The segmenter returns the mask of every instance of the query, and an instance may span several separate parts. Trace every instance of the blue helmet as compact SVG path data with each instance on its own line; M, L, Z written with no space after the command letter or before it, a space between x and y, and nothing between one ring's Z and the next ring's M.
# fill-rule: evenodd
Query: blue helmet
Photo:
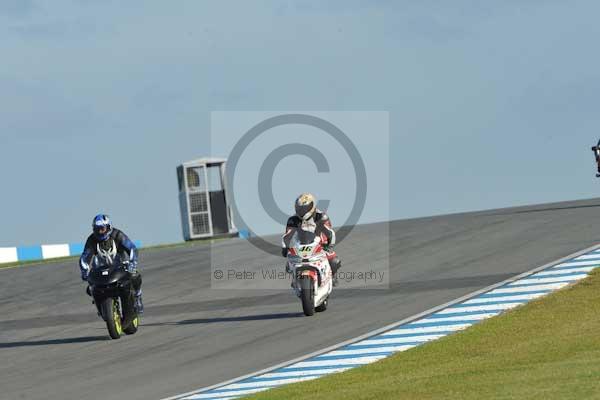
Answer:
M108 216L104 214L99 214L94 217L92 225L93 229L93 233L97 240L101 242L105 241L109 238L112 231L112 228L110 220Z

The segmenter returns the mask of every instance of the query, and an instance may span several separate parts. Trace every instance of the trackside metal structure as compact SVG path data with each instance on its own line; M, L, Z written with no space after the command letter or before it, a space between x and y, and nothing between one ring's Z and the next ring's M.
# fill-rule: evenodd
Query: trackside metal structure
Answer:
M225 169L226 159L218 158L201 158L183 163L177 167L177 172L179 192L179 198L183 236L186 241L204 238L224 236L232 236L237 234L237 230L234 224L228 199Z

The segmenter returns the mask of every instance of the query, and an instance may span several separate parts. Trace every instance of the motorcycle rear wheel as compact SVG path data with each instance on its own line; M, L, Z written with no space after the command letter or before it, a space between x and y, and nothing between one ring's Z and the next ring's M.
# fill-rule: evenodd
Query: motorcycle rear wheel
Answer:
M133 319L131 323L126 327L124 329L125 334L129 335L134 334L137 332L139 324L139 316L136 314Z
M140 320L135 304L135 300L133 295L131 292L128 297L122 298L123 312L123 322L131 321L128 324L124 325L123 330L125 334L130 335L134 334L137 332Z

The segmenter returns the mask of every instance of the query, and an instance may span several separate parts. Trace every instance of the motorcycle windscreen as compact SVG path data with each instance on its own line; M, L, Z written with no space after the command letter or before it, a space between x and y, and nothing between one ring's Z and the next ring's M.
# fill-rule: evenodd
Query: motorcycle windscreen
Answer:
M93 257L91 265L92 269L108 269L112 270L115 269L120 268L123 262L128 261L128 258L126 254L118 254L111 260L107 260L106 258L96 255Z
M118 254L112 262L108 262L102 257L95 256L91 263L90 280L91 282L105 284L111 283L123 279L126 275L125 271L122 267L122 259Z
M315 240L316 236L314 232L306 231L300 229L296 231L295 238L296 239L298 244L305 245L312 244Z
M93 286L98 285L102 286L109 285L113 284L120 281L124 281L128 279L128 273L124 269L118 268L113 269L93 269L88 278L88 282Z

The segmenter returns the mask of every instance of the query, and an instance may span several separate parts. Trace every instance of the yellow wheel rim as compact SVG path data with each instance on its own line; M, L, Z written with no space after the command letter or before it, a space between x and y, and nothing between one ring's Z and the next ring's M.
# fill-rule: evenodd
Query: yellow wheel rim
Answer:
M123 331L121 322L121 318L118 307L118 303L114 301L113 314L113 319L115 323L115 326L119 335L123 335Z

